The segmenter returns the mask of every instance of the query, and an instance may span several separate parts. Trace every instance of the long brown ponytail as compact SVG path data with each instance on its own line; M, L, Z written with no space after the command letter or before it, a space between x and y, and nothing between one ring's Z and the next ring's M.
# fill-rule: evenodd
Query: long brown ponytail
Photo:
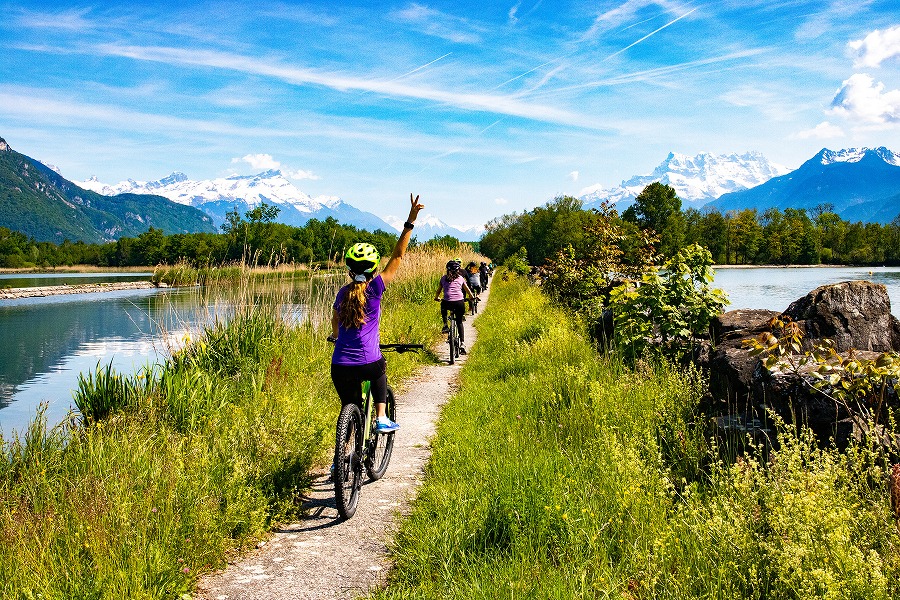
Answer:
M339 323L346 329L361 327L365 322L365 309L366 299L365 292L367 288L368 281L359 282L355 281L348 285L347 292L342 300L338 310L338 315Z

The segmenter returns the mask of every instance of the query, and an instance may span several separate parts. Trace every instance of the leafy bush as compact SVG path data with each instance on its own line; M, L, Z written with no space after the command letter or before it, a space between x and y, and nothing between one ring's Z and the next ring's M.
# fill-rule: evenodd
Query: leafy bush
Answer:
M708 334L710 322L720 313L728 301L725 293L709 286L713 279L711 254L705 249L695 244L682 250L666 263L662 273L649 270L637 285L622 285L611 291L611 298L617 343L629 360L634 360L648 353L657 354L678 360L691 350L701 338Z

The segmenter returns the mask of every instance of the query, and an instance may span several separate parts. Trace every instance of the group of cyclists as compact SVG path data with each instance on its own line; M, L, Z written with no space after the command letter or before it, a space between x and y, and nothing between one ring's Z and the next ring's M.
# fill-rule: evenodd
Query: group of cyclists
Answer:
M381 433L391 433L400 427L386 415L387 381L385 360L379 346L380 340L379 328L381 313L381 301L385 288L395 277L410 240L417 216L424 207L411 193L409 215L390 257L381 273L375 274L381 257L376 248L369 243L356 243L345 253L345 261L352 281L340 289L333 304L331 341L335 344L332 358L331 375L333 383L342 403L359 402L363 381L369 381L375 404L377 430ZM493 265L483 262L479 265L470 261L463 272L461 259L455 258L446 264L446 269L435 296L435 301L440 301L444 334L449 331L447 324L448 312L457 321L460 338L464 343L463 323L467 298L472 301L487 288ZM459 350L465 354L464 346Z

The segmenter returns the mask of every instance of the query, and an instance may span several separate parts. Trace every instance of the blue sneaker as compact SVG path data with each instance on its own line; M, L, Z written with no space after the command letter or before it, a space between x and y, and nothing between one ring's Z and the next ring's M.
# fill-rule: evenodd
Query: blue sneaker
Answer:
M376 422L376 431L379 433L390 433L395 431L400 428L399 424L398 424L387 417L379 417Z

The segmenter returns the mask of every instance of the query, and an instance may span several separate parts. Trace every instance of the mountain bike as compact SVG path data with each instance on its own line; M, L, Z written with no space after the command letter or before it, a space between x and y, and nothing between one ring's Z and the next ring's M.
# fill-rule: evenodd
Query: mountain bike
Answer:
M372 481L380 479L386 472L391 456L394 440L394 432L379 433L377 429L370 381L364 381L362 387L362 392L359 402L345 404L341 409L337 422L333 477L337 510L342 518L349 519L355 514L362 484L363 469ZM384 344L379 346L383 352L394 351L400 353L422 350L423 344ZM395 422L396 410L393 390L388 385L387 394L386 416Z

